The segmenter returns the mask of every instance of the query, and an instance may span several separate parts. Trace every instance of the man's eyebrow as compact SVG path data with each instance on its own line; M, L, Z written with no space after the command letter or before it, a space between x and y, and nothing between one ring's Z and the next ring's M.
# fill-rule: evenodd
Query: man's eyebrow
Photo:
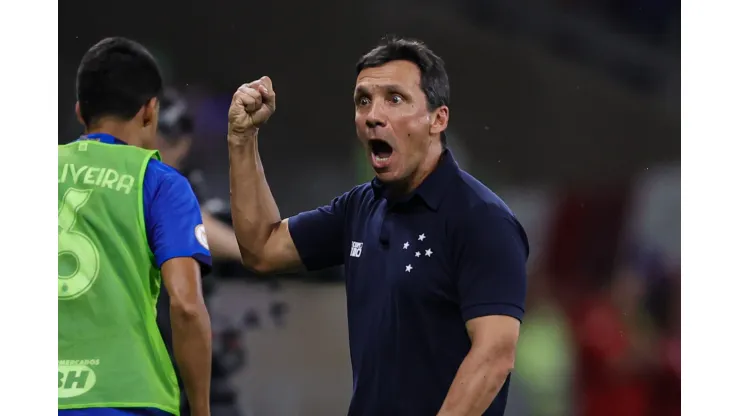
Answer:
M382 87L384 88L384 89L392 91L397 91L399 92L407 90L402 86L398 84L389 84Z
M368 90L365 86L357 86L355 89L354 94L355 96L366 95L367 95L369 91Z
M399 84L385 84L383 85L375 85L376 88L388 91L393 91L402 92L407 90ZM369 95L369 89L365 85L361 85L356 87L354 95Z

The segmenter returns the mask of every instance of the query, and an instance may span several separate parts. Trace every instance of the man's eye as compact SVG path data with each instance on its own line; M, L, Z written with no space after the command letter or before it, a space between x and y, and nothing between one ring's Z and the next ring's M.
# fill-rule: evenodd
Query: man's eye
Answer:
M402 102L403 100L403 99L400 95L396 94L395 94L391 96L391 100L394 104L398 104Z
M368 105L370 102L370 100L366 97L360 97L357 101L358 104L362 106Z

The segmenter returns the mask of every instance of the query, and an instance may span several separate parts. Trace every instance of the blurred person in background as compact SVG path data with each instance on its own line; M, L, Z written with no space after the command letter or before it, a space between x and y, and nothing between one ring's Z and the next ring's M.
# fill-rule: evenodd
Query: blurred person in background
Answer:
M514 377L527 400L529 409L525 414L533 416L568 416L573 414L572 404L574 392L573 378L574 374L574 361L572 333L568 315L554 296L550 286L552 282L543 273L535 273L529 277L529 288L527 299L527 323L522 329L517 349L516 371Z
M159 126L156 141L156 147L159 151L163 162L175 169L189 180L201 204L208 203L202 199L208 190L196 171L188 169L185 163L190 153L194 131L194 121L187 102L176 90L170 88L165 90L160 101ZM220 321L217 315L213 317L213 348L211 394L211 411L213 416L239 416L236 394L228 381L228 376L242 363L244 351L239 340L240 332L235 333L229 328L225 331L219 331ZM201 205L201 212L215 269L220 261L242 261L233 229ZM158 310L157 321L167 348L172 355L172 334L170 330L170 315L168 305L169 293L163 288L157 306ZM204 295L207 303L217 287L216 279L213 275L204 281ZM189 414L190 409L187 397L182 395L181 414ZM178 372L178 380L182 385L182 381Z
M124 415L159 416L179 413L180 392L172 363L157 327L154 307L163 281L171 295L166 305L170 314L174 354L194 416L210 416L211 336L210 318L201 292L201 272L210 270L211 262L198 203L187 181L173 169L162 163L154 150L163 82L157 63L142 45L124 38L107 38L94 45L84 56L77 72L77 115L86 132L80 139L59 147L59 303L58 357L59 361L58 407L60 415L120 416Z
M329 205L282 220L265 177L257 146L258 129L275 111L275 93L268 77L241 86L234 95L229 112L228 138L233 219L244 263L260 273L272 273L304 268L314 270L345 264L349 335L354 387L348 415L504 415L526 289L526 262L529 252L526 234L514 215L498 196L460 168L444 145L449 113L449 83L443 61L421 42L404 39L389 39L360 58L356 67L357 83L354 91L356 132L377 177L334 199Z
M632 267L622 267L607 282L600 291L582 301L576 310L575 323L580 397L577 397L577 414L584 416L650 416L650 398L651 377L655 374L656 354L653 336L653 325L645 307L646 284L644 276Z
M191 185L200 199L199 191L203 192L193 180L193 172L186 170L185 162L190 153L193 139L194 123L185 100L175 89L167 89L162 97L157 142L157 146L163 162L179 171L191 181ZM234 231L230 226L217 218L204 205L202 211L203 222L207 231L209 248L214 260L226 260L241 261L241 256Z

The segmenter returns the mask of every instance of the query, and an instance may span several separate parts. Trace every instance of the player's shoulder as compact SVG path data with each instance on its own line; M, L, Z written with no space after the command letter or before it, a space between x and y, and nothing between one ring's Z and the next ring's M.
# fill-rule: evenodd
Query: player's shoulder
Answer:
M189 184L187 179L181 172L174 168L157 159L153 158L149 160L145 173L145 179L155 183L171 182L178 183L183 183Z
M176 169L154 158L149 160L144 177L144 193L146 205L153 203L173 205L171 204L191 203L187 201L198 201L187 178L180 172Z
M73 148L72 143L66 143L64 144L58 144L58 156L60 159L68 156L72 154L73 150Z
M513 217L514 215L512 211L500 196L476 178L465 171L461 169L456 178L456 185L449 188L455 194L454 199L456 204L464 210L461 211L468 212L478 210L485 210L495 215L496 214L506 217Z
M371 181L354 186L348 193L348 197L358 201L363 201L368 198L373 197L374 193L372 183Z
M359 212L373 204L376 200L372 184L372 182L367 182L355 186L341 196L344 200L344 204L349 212Z
M181 172L167 164L155 158L150 159L147 167L147 171L151 171L153 174L166 175L174 175L179 176L184 178L184 176Z
M497 230L498 234L503 235L507 232L512 231L520 237L528 254L529 245L526 231L514 213L500 196L476 178L463 170L459 170L456 182L450 188L454 194L450 200L457 208L449 224L456 228L464 230Z
M369 182L354 186L354 187L349 190L334 198L334 203L338 203L348 209L362 205L367 197L372 192L372 188Z

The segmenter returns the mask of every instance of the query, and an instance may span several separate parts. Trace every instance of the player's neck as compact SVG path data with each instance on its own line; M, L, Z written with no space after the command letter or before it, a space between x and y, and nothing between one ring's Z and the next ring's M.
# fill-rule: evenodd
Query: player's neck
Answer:
M110 135L133 146L142 147L139 129L135 128L132 123L119 121L120 120L102 120L88 127L85 132L87 134L101 133Z
M397 184L401 185L391 192L395 194L401 195L410 193L420 186L423 182L436 168L439 163L444 150L441 143L437 142L430 147L425 158L421 163L418 168L404 184Z
M436 168L439 163L444 150L440 143L436 142L430 148L425 159L420 165L415 175L413 175L409 184L409 192L414 190L420 186L423 182Z

